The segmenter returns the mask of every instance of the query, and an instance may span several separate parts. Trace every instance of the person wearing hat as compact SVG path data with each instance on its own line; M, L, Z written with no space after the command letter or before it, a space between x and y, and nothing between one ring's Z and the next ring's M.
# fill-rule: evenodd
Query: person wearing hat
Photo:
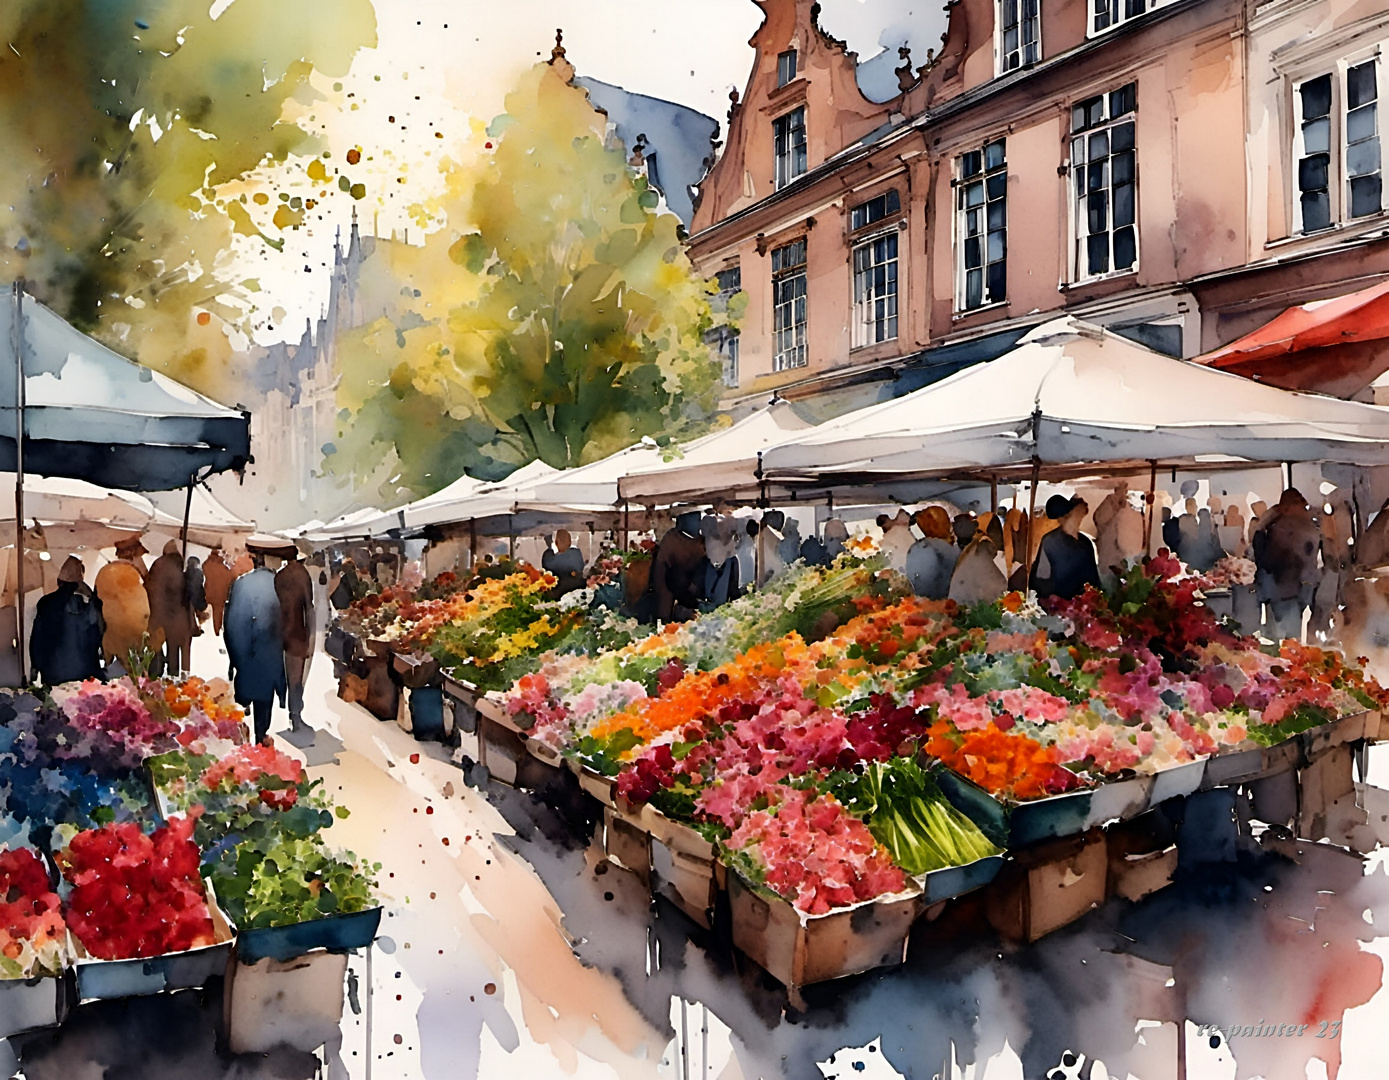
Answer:
M947 597L954 568L960 551L952 541L953 532L951 520L946 510L939 506L931 506L917 512L914 520L922 535L922 539L916 541L907 553L905 572L916 595L933 600L942 600Z
M264 556L255 556L253 569L233 582L226 610L225 637L236 702L253 714L255 740L261 744L268 740L275 699L284 704L287 692L281 609L273 573L264 567Z
M650 589L654 593L656 618L661 622L687 619L697 610L701 599L700 590L703 583L701 571L707 553L701 531L701 515L697 510L678 515L674 528L662 537L653 560Z
M150 629L149 624L150 615L149 598L144 586L145 573L139 556L147 552L137 537L116 545L116 558L97 573L94 586L105 623L102 646L107 660L120 659L123 663L132 651L141 648ZM156 642L152 636L148 646L157 650L163 646L162 633Z
M43 683L50 686L100 677L102 673L102 622L100 601L87 596L83 589L84 565L76 556L69 555L60 569L56 589L38 601L29 643L31 666Z
M165 648L165 670L171 678L190 671L190 655L193 632L193 614L189 605L187 576L178 541L170 539L166 544L161 555L150 568L145 580L145 587L149 600L149 627L151 635L163 634Z
M222 631L225 607L234 576L231 568L226 562L220 545L212 550L202 567L204 582L204 594L211 613L214 634L220 635Z
M1079 531L1088 511L1088 504L1078 496L1070 498L1057 494L1048 499L1045 510L1047 518L1057 525L1042 538L1032 572L1032 587L1039 597L1058 596L1069 599L1079 595L1088 584L1099 590L1100 584L1095 546L1090 538Z
M314 629L313 578L296 551L286 550L284 565L275 573L274 586L280 609L282 639L289 711L292 730L299 731L303 726L303 707L305 679L314 648Z

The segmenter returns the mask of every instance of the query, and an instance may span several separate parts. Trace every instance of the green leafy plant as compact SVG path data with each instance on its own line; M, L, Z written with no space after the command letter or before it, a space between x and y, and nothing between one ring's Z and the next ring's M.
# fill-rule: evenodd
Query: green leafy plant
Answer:
M947 801L933 777L909 758L893 758L886 762L867 762L862 772L835 772L819 787L833 793L851 813L865 821L874 837L888 849L895 863L909 874L918 875L943 868L964 865L1001 852L991 843L977 825Z
M350 852L335 855L316 835L296 836L280 833L241 842L210 868L208 874L220 905L238 929L288 926L330 916L359 912L375 906L376 874L381 864L368 864Z

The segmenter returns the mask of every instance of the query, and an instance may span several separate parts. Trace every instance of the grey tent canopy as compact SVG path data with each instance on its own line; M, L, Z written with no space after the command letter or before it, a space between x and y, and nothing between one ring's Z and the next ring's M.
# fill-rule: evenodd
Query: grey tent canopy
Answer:
M17 343L22 350L25 381L25 436L23 468L26 474L79 479L105 487L136 491L156 491L187 487L192 476L243 468L250 460L249 413L225 407L171 379L122 356L77 330L54 312L28 296L14 293L0 301L0 471L16 469ZM20 307L21 333L15 334L15 308Z

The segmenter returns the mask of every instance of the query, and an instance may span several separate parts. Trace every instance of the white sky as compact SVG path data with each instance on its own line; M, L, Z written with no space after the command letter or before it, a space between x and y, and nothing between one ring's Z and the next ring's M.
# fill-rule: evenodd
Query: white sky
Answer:
M470 116L487 121L501 111L503 96L523 69L550 54L556 28L563 27L566 53L580 74L693 107L726 124L729 89L744 90L754 56L747 43L762 19L752 0L376 0L379 47L361 52L335 100L314 111L315 124L327 124L338 165L347 146L360 144L364 161L348 175L367 184L369 194L356 204L363 227L369 232L375 216L382 235L409 227L405 207L429 192L439 158L466 133ZM287 233L284 253L266 251L258 240L240 246L247 273L260 279L265 313L255 336L263 343L300 336L306 316L316 316L325 298L335 228L346 230L353 201L340 193L323 201L300 230ZM944 21L940 0L823 0L822 25L867 60L888 45L895 66L897 45L910 35L917 64L925 61L926 47L937 44Z

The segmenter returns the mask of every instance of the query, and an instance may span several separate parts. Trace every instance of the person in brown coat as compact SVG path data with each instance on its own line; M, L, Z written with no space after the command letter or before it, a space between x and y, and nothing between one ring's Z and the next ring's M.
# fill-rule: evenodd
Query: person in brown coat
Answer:
M287 559L275 575L274 587L279 603L289 711L292 729L299 730L303 727L302 717L305 677L314 649L313 580L306 566L296 555Z
M162 630L165 646L165 671L171 678L190 671L190 653L193 634L193 616L188 600L187 576L178 541L170 539L146 575L145 588L149 598L149 627L152 636Z
M221 635L225 608L234 576L232 569L225 563L222 550L218 547L211 552L203 565L204 587L207 604L211 609L214 634Z
M118 659L124 664L130 652L140 647L149 627L149 599L143 583L144 571L137 561L145 550L137 538L116 546L116 560L101 568L94 581L94 589L101 603L106 626L103 638L103 650L108 661ZM149 645L157 649L163 645L161 634L157 641L152 638Z

